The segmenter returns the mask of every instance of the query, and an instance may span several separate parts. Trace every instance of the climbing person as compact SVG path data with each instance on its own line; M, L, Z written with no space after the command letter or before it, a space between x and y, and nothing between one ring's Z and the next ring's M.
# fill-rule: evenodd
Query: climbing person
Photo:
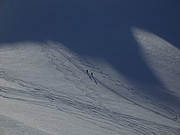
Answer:
M94 78L92 71L91 73L91 80L93 80L98 86L98 84L95 77Z
M91 76L93 76L93 73L91 73Z

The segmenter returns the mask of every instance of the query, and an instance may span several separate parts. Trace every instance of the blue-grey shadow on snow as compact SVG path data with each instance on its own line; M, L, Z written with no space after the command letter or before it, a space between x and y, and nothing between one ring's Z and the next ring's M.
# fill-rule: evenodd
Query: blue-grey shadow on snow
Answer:
M101 58L106 60L122 74L131 79L146 85L147 86L157 85L161 86L162 84L144 61L144 60L139 53L137 43L132 36L131 27L133 26L150 31L161 37L178 48L180 48L180 26L179 4L179 2L175 0L153 0L149 1L145 0L89 0L91 1L79 0L76 1L72 0L30 0L15 0L17 1L8 0L6 1L2 1L0 7L0 43L11 43L25 41L37 41L39 42L49 40L60 42L67 46L68 48L82 56L87 56ZM155 89L146 89L144 92L165 101L178 104L180 102L175 96L167 94L169 90Z

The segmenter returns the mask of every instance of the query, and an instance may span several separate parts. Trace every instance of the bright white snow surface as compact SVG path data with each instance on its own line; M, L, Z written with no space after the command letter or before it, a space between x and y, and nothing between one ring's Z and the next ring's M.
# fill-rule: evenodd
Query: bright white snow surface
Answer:
M96 61L89 58L82 58L69 50L59 43L47 41L40 43L26 42L11 44L1 44L0 53L0 135L82 135L88 134L91 135L139 135L143 134L148 135L167 135L178 135L180 132L180 128L178 109L162 103L152 98L137 92L124 77L120 75L106 62L102 60ZM144 31L137 29L133 29L137 39L139 39L139 42L143 42L142 37L146 37L139 34ZM179 60L179 50L175 50L177 58ZM147 59L151 62L148 54ZM145 45L143 49L148 50ZM93 72L93 76L91 76L91 72ZM169 80L164 80L165 83Z

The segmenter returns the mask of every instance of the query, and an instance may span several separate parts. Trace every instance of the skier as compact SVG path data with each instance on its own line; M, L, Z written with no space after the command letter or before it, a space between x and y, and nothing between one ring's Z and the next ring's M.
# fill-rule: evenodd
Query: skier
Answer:
M88 70L85 71L88 73Z

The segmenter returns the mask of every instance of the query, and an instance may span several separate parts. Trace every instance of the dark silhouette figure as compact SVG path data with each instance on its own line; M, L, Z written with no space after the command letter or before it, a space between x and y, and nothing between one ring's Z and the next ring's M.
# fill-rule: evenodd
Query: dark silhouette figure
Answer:
M88 70L85 71L88 73Z
M91 76L93 76L93 73L91 73Z

